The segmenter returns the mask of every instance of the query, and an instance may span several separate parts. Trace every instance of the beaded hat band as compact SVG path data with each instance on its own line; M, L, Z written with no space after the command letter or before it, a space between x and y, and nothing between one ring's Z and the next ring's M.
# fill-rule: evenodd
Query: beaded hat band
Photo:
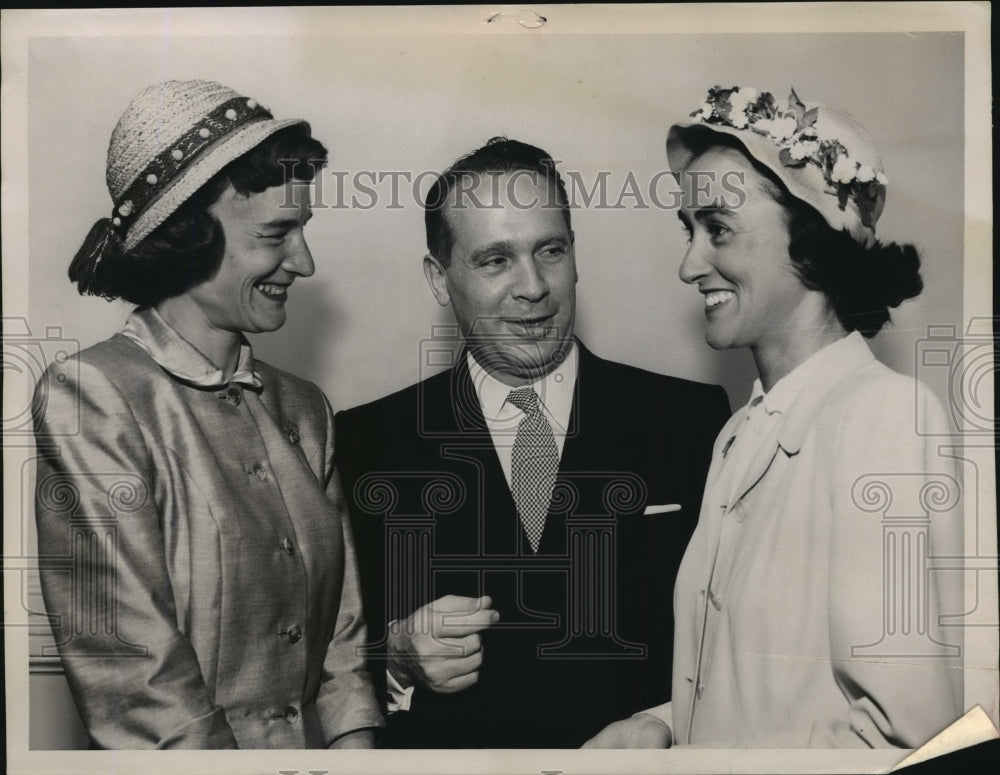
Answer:
M161 224L203 185L224 167L281 129L306 122L300 119L275 120L266 107L216 82L196 81L169 81L149 87L132 101L114 130L108 152L107 182L114 203L111 224L127 251L132 249Z
M713 87L700 109L691 114L697 122L673 125L668 132L666 148L670 169L676 173L685 173L695 158L711 144L713 132L736 137L750 155L776 175L792 195L812 206L835 229L846 229L857 242L867 246L875 243L875 225L884 207L888 181L874 143L861 125L846 112L824 105L802 103L793 89L785 107L770 93L737 86L726 89Z

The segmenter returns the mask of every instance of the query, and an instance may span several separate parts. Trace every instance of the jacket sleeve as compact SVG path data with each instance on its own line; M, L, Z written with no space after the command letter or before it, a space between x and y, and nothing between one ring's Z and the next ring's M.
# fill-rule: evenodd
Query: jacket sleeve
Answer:
M378 469L380 434L374 426L372 419L363 409L349 409L335 414L336 465L349 515L361 589L362 609L365 616L370 657L369 664L376 696L384 713L388 712L389 689L385 658L385 635L387 623L384 599L385 575L383 552L384 528L382 520L361 507L355 487L367 473Z
M36 504L42 591L72 694L93 742L103 748L237 748L223 710L215 705L190 642L178 628L174 601L166 564L162 524L167 517L157 512L155 465L141 429L124 397L100 370L81 362L77 376L68 369L59 380L48 371L36 390L34 411L38 449Z
M941 628L939 615L962 612L962 573L935 571L928 557L961 556L963 529L960 480L952 460L938 453L939 436L917 435L916 427L946 435L947 423L939 401L917 382L920 401L915 400L914 381L901 378L858 394L840 415L839 428L828 427L832 448L839 448L831 479L831 507L829 630L834 676L847 701L844 717L829 745L919 747L959 717L962 711L961 627Z
M335 506L343 532L344 560L344 577L337 623L324 661L322 682L317 699L317 707L328 746L340 736L356 730L383 726L384 722L375 695L371 676L368 671L365 658L366 628L363 612L354 538L338 472L334 466L334 432L332 412L327 404L327 453L328 469L327 494Z

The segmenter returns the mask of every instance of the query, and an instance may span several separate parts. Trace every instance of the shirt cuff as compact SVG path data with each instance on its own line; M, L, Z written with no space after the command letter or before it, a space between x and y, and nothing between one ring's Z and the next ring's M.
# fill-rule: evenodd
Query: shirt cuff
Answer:
M404 689L391 672L392 671L386 670L388 695L387 712L391 714L400 711L409 711L412 697L416 686L411 686Z

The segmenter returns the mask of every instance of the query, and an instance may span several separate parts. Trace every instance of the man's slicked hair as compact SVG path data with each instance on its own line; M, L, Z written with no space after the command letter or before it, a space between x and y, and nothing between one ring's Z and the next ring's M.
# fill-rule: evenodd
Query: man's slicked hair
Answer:
M454 237L445 213L446 205L458 197L460 179L471 177L475 183L486 176L520 172L531 173L549 182L555 193L555 205L561 208L567 229L571 231L571 221L568 199L564 183L556 168L556 163L546 151L522 142L499 136L491 139L483 146L460 158L436 178L425 198L425 226L428 252L447 267L450 263ZM542 202L543 206L553 203ZM466 204L455 202L456 206Z

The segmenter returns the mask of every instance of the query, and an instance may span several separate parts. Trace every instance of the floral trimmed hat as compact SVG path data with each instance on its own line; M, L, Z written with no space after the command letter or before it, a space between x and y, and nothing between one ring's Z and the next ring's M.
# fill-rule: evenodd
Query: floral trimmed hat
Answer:
M815 208L834 229L846 229L860 244L869 245L875 243L875 226L884 206L888 181L874 143L861 125L846 112L824 105L803 103L792 89L785 107L771 93L738 86L727 88L716 86L709 90L706 101L691 116L696 122L674 125L669 129L666 148L670 169L676 173L684 173L695 158L712 145L712 133L723 133L737 138L751 156L774 173L794 196Z

